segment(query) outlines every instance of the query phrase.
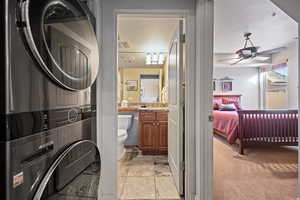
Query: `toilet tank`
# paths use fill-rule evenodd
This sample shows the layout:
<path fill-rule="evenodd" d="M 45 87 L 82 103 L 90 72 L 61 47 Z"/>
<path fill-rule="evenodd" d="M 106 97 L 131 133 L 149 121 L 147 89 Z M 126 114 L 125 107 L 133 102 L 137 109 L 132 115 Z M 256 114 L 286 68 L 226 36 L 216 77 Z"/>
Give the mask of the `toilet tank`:
<path fill-rule="evenodd" d="M 128 130 L 130 128 L 132 121 L 132 115 L 118 115 L 118 129 L 123 129 Z"/>

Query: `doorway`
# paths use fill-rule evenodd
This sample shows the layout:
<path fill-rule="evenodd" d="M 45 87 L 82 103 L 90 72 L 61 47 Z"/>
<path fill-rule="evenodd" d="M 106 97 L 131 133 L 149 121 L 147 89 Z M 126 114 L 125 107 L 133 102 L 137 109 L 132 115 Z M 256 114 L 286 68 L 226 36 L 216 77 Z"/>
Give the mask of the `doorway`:
<path fill-rule="evenodd" d="M 117 17 L 118 46 L 117 50 L 118 64 L 118 108 L 118 187 L 119 199 L 180 199 L 184 194 L 184 118 L 184 66 L 185 45 L 184 36 L 184 17 L 171 15 L 158 15 L 122 14 Z"/>
<path fill-rule="evenodd" d="M 260 199 L 264 200 L 273 199 L 296 199 L 298 191 L 298 115 L 298 86 L 298 38 L 298 24 L 270 1 L 259 1 L 253 0 L 251 5 L 241 1 L 231 0 L 225 3 L 221 1 L 215 1 L 215 44 L 214 51 L 213 102 L 214 156 L 213 160 L 214 168 L 214 199 Z M 276 32 L 272 31 L 273 27 L 277 27 Z M 285 115 L 294 117 L 284 118 Z M 248 16 L 243 18 L 237 16 Z M 293 130 L 288 128 L 293 126 Z"/>

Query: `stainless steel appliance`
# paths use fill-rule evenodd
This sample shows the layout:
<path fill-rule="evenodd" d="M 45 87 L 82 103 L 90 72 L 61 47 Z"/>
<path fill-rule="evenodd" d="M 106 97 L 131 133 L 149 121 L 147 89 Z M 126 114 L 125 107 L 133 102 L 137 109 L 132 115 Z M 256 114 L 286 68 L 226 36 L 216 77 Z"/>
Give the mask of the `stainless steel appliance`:
<path fill-rule="evenodd" d="M 96 198 L 94 193 L 90 196 L 74 189 L 66 190 L 77 178 L 90 173 L 99 175 L 100 158 L 98 150 L 94 144 L 95 136 L 93 132 L 96 118 L 95 91 L 91 89 L 98 74 L 99 56 L 99 50 L 94 27 L 95 19 L 85 4 L 77 0 L 47 0 L 43 1 L 31 0 L 2 0 L 0 4 L 0 25 L 1 29 L 0 38 L 0 60 L 1 64 L 0 73 L 0 159 L 0 198 L 6 200 L 33 199 L 40 195 L 39 199 L 57 199 Z M 84 176 L 86 186 L 90 183 L 98 184 L 98 176 L 88 179 Z M 76 189 L 84 191 L 83 186 Z"/>

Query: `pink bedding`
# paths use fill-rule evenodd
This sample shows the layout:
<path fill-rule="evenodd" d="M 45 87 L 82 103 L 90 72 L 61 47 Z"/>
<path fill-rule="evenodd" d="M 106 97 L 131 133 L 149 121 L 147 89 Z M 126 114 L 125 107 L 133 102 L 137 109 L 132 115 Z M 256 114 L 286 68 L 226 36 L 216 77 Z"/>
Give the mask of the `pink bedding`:
<path fill-rule="evenodd" d="M 214 118 L 213 125 L 214 130 L 224 133 L 229 143 L 230 144 L 234 144 L 237 138 L 238 125 L 239 121 L 239 120 L 237 111 L 220 111 L 217 110 L 213 111 L 213 113 Z"/>

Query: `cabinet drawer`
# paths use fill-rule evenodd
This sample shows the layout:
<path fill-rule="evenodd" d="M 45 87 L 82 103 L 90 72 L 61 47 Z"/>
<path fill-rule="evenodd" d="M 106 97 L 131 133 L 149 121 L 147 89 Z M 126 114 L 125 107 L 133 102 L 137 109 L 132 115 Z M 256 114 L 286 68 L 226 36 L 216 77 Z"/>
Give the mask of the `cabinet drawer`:
<path fill-rule="evenodd" d="M 168 121 L 168 112 L 157 112 L 157 120 L 160 121 Z"/>
<path fill-rule="evenodd" d="M 156 120 L 156 117 L 155 112 L 140 112 L 140 116 L 139 116 L 141 121 L 152 121 Z"/>

